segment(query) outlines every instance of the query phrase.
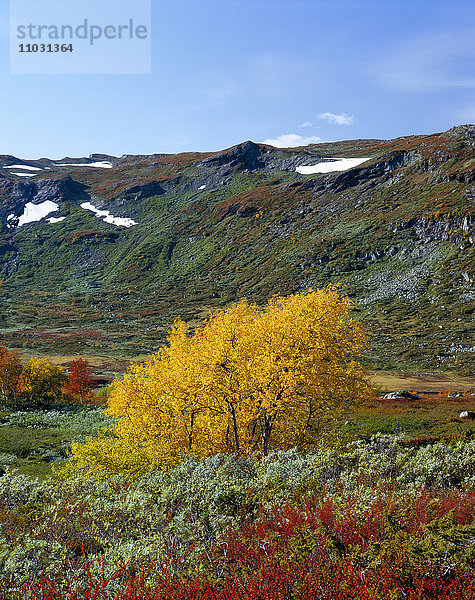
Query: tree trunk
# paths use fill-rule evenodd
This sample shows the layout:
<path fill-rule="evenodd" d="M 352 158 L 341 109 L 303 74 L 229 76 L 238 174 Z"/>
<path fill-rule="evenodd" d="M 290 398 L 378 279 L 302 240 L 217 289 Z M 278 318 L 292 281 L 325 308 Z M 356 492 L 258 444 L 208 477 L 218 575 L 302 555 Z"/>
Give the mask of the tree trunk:
<path fill-rule="evenodd" d="M 233 427 L 233 431 L 235 444 L 236 452 L 240 451 L 239 439 L 238 435 L 237 422 L 235 410 L 235 407 L 232 405 L 230 405 L 230 409 L 232 417 Z"/>
<path fill-rule="evenodd" d="M 262 434 L 263 438 L 263 452 L 264 456 L 268 456 L 268 448 L 271 434 L 272 430 L 273 420 L 265 414 L 264 417 L 263 430 Z"/>
<path fill-rule="evenodd" d="M 191 414 L 190 426 L 190 430 L 188 444 L 188 448 L 190 452 L 192 448 L 193 439 L 193 435 L 194 417 L 195 413 L 193 411 Z"/>

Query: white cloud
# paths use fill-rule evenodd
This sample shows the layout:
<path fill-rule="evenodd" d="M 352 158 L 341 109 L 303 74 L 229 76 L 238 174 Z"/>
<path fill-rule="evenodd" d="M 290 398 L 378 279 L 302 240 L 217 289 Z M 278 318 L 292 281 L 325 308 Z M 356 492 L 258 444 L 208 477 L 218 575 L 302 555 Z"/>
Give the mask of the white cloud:
<path fill-rule="evenodd" d="M 262 142 L 264 144 L 271 145 L 275 147 L 281 148 L 285 148 L 303 146 L 310 144 L 314 144 L 322 141 L 320 137 L 314 136 L 304 137 L 294 133 L 284 134 L 274 139 L 267 139 Z"/>
<path fill-rule="evenodd" d="M 314 126 L 312 122 L 308 121 L 304 121 L 300 126 L 302 128 L 312 127 Z"/>
<path fill-rule="evenodd" d="M 321 120 L 325 120 L 332 124 L 343 125 L 351 125 L 355 123 L 355 119 L 354 116 L 350 116 L 345 113 L 336 114 L 329 112 L 324 112 L 317 117 Z"/>

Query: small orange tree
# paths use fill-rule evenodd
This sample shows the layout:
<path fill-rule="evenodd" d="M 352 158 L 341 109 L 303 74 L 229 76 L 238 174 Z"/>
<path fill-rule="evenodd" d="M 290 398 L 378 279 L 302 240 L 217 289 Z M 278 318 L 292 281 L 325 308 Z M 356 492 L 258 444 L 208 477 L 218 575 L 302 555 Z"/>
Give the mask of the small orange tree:
<path fill-rule="evenodd" d="M 70 367 L 67 380 L 64 387 L 64 394 L 67 400 L 84 404 L 91 396 L 91 390 L 94 385 L 94 379 L 91 375 L 87 361 L 83 359 L 72 360 Z"/>
<path fill-rule="evenodd" d="M 192 333 L 186 324 L 177 322 L 168 336 L 168 344 L 144 364 L 132 366 L 121 381 L 115 383 L 109 402 L 108 412 L 118 419 L 115 429 L 81 445 L 75 445 L 69 469 L 81 469 L 97 475 L 119 471 L 137 472 L 155 466 L 165 468 L 174 464 L 186 453 L 199 457 L 222 452 L 267 454 L 270 449 L 295 447 L 306 448 L 316 444 L 338 419 L 344 406 L 355 403 L 367 393 L 367 386 L 357 356 L 365 342 L 365 334 L 360 324 L 349 318 L 350 299 L 340 296 L 335 288 L 330 288 L 286 297 L 274 296 L 262 310 L 257 305 L 242 301 L 231 307 L 211 314 L 207 322 Z"/>
<path fill-rule="evenodd" d="M 9 351 L 4 347 L 0 347 L 0 401 L 2 405 L 8 404 L 10 402 L 15 402 L 17 397 L 18 387 L 23 368 L 20 359 L 16 350 Z"/>

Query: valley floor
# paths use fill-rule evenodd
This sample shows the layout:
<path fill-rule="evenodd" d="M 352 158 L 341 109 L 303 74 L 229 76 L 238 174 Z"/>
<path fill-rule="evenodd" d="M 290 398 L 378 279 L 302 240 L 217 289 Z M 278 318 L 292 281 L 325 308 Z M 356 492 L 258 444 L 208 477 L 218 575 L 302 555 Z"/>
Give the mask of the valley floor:
<path fill-rule="evenodd" d="M 377 372 L 370 372 L 370 381 L 375 388 L 390 392 L 396 390 L 413 390 L 417 392 L 421 392 L 426 391 L 434 394 L 446 392 L 458 392 L 466 394 L 473 392 L 475 393 L 475 377 L 466 377 L 452 373 L 440 373 L 426 374 L 404 373 L 379 371 Z"/>

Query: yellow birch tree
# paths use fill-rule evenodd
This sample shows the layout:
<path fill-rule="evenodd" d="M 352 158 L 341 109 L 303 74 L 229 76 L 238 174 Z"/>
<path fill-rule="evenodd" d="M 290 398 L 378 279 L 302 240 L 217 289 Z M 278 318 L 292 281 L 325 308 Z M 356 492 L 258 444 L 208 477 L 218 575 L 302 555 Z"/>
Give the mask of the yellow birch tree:
<path fill-rule="evenodd" d="M 168 336 L 168 344 L 143 364 L 132 366 L 121 381 L 116 382 L 109 401 L 108 413 L 119 419 L 112 433 L 74 447 L 69 470 L 83 470 L 100 476 L 120 469 L 135 472 L 153 467 L 166 468 L 174 464 L 185 454 L 201 457 L 223 452 L 246 454 L 257 452 L 266 455 L 271 449 L 308 448 L 316 445 L 339 418 L 344 406 L 353 405 L 365 396 L 368 387 L 357 357 L 366 341 L 362 325 L 348 317 L 352 301 L 339 295 L 334 287 L 285 297 L 275 296 L 262 309 L 244 300 L 227 309 L 212 313 L 206 323 L 192 332 L 186 324 L 177 322 Z M 130 468 L 124 467 L 124 453 L 130 457 Z"/>
<path fill-rule="evenodd" d="M 62 394 L 63 387 L 67 380 L 67 377 L 62 368 L 52 364 L 46 359 L 32 357 L 23 368 L 20 383 L 20 389 L 19 398 L 30 407 L 38 406 L 46 403 L 59 401 Z"/>

